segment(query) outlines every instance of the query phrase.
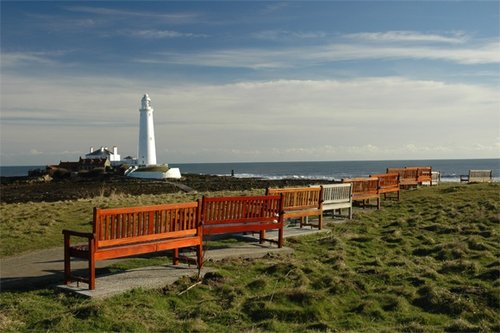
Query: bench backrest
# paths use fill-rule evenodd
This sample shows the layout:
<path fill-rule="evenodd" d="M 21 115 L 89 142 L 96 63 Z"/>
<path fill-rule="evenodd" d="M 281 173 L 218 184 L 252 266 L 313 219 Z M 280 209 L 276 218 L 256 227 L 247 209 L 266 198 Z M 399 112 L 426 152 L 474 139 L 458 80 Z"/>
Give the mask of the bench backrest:
<path fill-rule="evenodd" d="M 374 194 L 374 195 L 378 194 L 378 178 L 374 177 L 369 177 L 371 178 L 359 178 L 343 179 L 342 182 L 345 183 L 351 183 L 352 185 L 352 193 L 353 195 L 362 194 Z"/>
<path fill-rule="evenodd" d="M 417 179 L 419 183 L 426 182 L 431 182 L 432 180 L 432 167 L 412 167 L 415 168 L 417 171 Z"/>
<path fill-rule="evenodd" d="M 438 184 L 441 180 L 441 175 L 439 171 L 432 171 L 432 184 L 434 185 Z"/>
<path fill-rule="evenodd" d="M 492 170 L 469 170 L 469 182 L 488 182 L 492 180 Z"/>
<path fill-rule="evenodd" d="M 206 227 L 231 224 L 239 224 L 256 222 L 261 223 L 277 222 L 282 210 L 282 203 L 281 196 L 246 196 L 224 197 L 208 197 L 204 196 L 202 200 L 202 213 L 201 217 L 203 226 Z"/>
<path fill-rule="evenodd" d="M 410 181 L 414 181 L 416 182 L 418 178 L 418 170 L 415 168 L 387 168 L 387 172 L 385 173 L 397 173 L 399 176 L 401 182 Z"/>
<path fill-rule="evenodd" d="M 105 208 L 107 209 L 94 208 L 93 232 L 96 236 L 96 248 L 140 242 L 151 241 L 159 239 L 191 236 L 199 234 L 199 213 L 200 205 L 198 201 L 194 202 L 148 206 L 117 208 Z"/>
<path fill-rule="evenodd" d="M 352 183 L 346 183 L 344 184 L 332 184 L 320 185 L 323 189 L 322 197 L 323 203 L 323 209 L 326 206 L 331 204 L 346 203 L 352 202 Z"/>
<path fill-rule="evenodd" d="M 298 188 L 268 188 L 266 191 L 266 195 L 283 195 L 283 205 L 285 211 L 289 211 L 302 210 L 314 208 L 321 209 L 322 187 L 300 187 Z"/>
<path fill-rule="evenodd" d="M 399 174 L 400 183 L 411 183 L 416 182 L 414 183 L 431 182 L 432 180 L 432 167 L 406 167 L 402 168 L 387 168 L 386 173 L 395 173 Z"/>
<path fill-rule="evenodd" d="M 400 183 L 399 180 L 399 174 L 397 173 L 387 173 L 385 174 L 378 174 L 370 175 L 370 177 L 375 177 L 379 179 L 379 188 L 382 189 L 399 188 Z"/>

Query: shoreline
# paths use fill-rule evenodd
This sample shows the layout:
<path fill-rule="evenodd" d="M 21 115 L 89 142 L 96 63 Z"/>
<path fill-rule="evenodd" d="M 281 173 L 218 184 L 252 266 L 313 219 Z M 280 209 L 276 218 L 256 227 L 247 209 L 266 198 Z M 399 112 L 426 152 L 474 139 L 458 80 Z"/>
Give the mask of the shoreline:
<path fill-rule="evenodd" d="M 301 178 L 297 179 L 278 179 L 274 180 L 259 178 L 240 178 L 229 176 L 224 176 L 189 174 L 184 174 L 180 180 L 158 180 L 140 179 L 122 176 L 110 175 L 101 175 L 97 177 L 81 177 L 46 181 L 35 177 L 0 177 L 0 203 L 10 204 L 15 203 L 38 202 L 53 202 L 69 200 L 87 199 L 102 196 L 109 196 L 117 194 L 136 195 L 148 194 L 155 195 L 185 192 L 191 189 L 197 192 L 238 191 L 242 191 L 272 187 L 306 186 L 317 183 L 334 183 L 334 181 Z"/>
<path fill-rule="evenodd" d="M 312 184 L 329 184 L 339 182 L 334 180 L 311 178 L 284 178 L 276 179 L 200 174 L 192 174 L 186 173 L 179 179 L 165 180 L 133 178 L 119 175 L 105 174 L 89 177 L 74 177 L 56 180 L 30 176 L 6 177 L 0 177 L 0 203 L 5 204 L 36 202 L 52 202 L 83 199 L 91 199 L 97 197 L 106 197 L 119 194 L 135 196 L 142 195 L 157 195 L 177 193 L 233 191 L 245 191 L 259 189 L 264 189 L 268 187 L 293 187 L 308 186 Z M 444 184 L 465 184 L 458 181 L 440 181 Z M 498 179 L 494 178 L 493 182 L 498 184 Z"/>

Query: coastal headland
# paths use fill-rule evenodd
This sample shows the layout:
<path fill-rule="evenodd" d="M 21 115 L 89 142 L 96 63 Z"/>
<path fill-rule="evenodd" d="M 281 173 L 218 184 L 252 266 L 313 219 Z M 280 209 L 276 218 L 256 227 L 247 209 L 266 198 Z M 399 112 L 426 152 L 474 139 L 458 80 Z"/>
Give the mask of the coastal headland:
<path fill-rule="evenodd" d="M 274 180 L 255 178 L 241 178 L 226 176 L 203 175 L 193 174 L 184 174 L 182 178 L 174 181 L 138 179 L 123 176 L 111 175 L 103 175 L 92 177 L 82 177 L 45 181 L 41 178 L 35 177 L 1 177 L 0 184 L 0 203 L 51 202 L 92 198 L 99 196 L 107 196 L 120 194 L 127 195 L 138 195 L 147 194 L 156 195 L 190 191 L 205 192 L 228 191 L 242 191 L 256 189 L 264 189 L 268 187 L 307 186 L 318 181 L 307 179 L 278 179 Z M 321 183 L 329 183 L 322 180 Z"/>

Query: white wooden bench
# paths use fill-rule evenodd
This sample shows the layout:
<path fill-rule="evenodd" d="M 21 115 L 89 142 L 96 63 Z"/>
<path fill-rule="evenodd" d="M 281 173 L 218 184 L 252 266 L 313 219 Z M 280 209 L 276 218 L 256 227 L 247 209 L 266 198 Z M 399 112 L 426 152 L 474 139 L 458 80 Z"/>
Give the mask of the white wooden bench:
<path fill-rule="evenodd" d="M 352 219 L 352 183 L 343 183 L 341 184 L 331 184 L 321 185 L 322 189 L 322 214 L 326 211 L 332 211 L 332 216 L 335 216 L 335 211 L 338 210 L 341 217 L 342 209 L 348 209 L 348 218 Z"/>
<path fill-rule="evenodd" d="M 470 183 L 477 182 L 491 182 L 493 178 L 492 174 L 492 170 L 469 170 L 469 174 L 460 176 L 460 181 L 463 182 L 465 181 Z"/>
<path fill-rule="evenodd" d="M 432 171 L 432 180 L 431 185 L 438 185 L 441 181 L 441 173 L 438 171 Z"/>

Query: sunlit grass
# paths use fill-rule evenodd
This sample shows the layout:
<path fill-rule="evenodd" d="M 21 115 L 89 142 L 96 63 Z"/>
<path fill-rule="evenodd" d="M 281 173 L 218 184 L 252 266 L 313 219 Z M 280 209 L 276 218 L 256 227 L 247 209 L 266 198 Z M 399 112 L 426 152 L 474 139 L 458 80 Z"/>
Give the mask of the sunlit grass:
<path fill-rule="evenodd" d="M 336 331 L 375 332 L 385 331 L 406 332 L 493 332 L 500 331 L 500 264 L 498 259 L 500 238 L 499 207 L 499 184 L 449 185 L 403 192 L 401 202 L 384 202 L 381 211 L 356 209 L 354 220 L 329 225 L 329 233 L 286 240 L 286 245 L 295 249 L 292 255 L 270 255 L 259 260 L 231 259 L 209 264 L 217 271 L 205 276 L 203 283 L 183 294 L 178 294 L 194 283 L 194 278 L 184 278 L 161 289 L 145 290 L 138 289 L 104 300 L 86 300 L 48 290 L 25 292 L 3 292 L 0 304 L 0 330 L 5 331 L 111 331 L 226 332 L 245 331 L 249 332 Z M 120 269 L 155 263 L 154 258 L 150 261 L 122 263 Z M 65 218 L 54 213 L 55 222 Z M 78 208 L 76 214 L 84 214 L 86 209 Z M 30 219 L 37 214 L 27 213 Z"/>

